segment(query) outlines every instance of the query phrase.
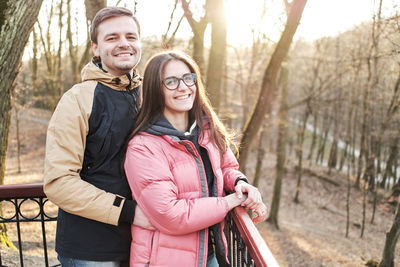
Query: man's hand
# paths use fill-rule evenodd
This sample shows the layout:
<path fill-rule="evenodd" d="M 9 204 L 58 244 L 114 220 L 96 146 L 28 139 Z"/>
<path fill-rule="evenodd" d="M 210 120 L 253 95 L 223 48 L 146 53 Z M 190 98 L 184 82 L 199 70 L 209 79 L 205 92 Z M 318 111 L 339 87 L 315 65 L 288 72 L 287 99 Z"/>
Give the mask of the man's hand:
<path fill-rule="evenodd" d="M 133 224 L 140 227 L 144 228 L 148 230 L 157 230 L 154 227 L 143 212 L 139 206 L 137 205 L 135 209 L 135 212 Z"/>
<path fill-rule="evenodd" d="M 235 191 L 238 198 L 242 198 L 243 197 L 243 193 L 247 193 L 247 198 L 241 205 L 252 211 L 252 212 L 257 214 L 258 215 L 252 219 L 256 223 L 265 220 L 267 216 L 267 210 L 266 205 L 262 202 L 262 198 L 260 193 L 258 189 L 250 184 L 247 183 L 243 181 L 239 181 L 235 187 Z"/>

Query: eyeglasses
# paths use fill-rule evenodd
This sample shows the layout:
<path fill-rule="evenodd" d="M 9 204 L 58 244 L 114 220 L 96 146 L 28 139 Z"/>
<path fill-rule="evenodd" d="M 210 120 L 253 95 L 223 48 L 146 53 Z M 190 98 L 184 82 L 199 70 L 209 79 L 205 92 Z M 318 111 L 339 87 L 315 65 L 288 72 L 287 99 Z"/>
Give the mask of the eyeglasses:
<path fill-rule="evenodd" d="M 185 85 L 189 87 L 194 85 L 196 82 L 196 74 L 192 73 L 186 73 L 181 78 L 173 76 L 165 78 L 162 82 L 165 86 L 166 88 L 170 90 L 174 90 L 178 88 L 179 85 L 181 80 L 183 81 Z"/>

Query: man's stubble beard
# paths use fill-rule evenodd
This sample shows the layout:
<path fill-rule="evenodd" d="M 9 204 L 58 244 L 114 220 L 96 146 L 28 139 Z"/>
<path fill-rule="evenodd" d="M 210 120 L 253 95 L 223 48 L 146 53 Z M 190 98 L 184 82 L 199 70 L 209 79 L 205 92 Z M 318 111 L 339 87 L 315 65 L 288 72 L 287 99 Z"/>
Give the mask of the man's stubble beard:
<path fill-rule="evenodd" d="M 141 58 L 141 55 L 135 55 L 137 56 L 137 60 L 128 62 L 117 62 L 115 63 L 115 67 L 119 70 L 127 73 L 134 69 L 139 63 Z"/>

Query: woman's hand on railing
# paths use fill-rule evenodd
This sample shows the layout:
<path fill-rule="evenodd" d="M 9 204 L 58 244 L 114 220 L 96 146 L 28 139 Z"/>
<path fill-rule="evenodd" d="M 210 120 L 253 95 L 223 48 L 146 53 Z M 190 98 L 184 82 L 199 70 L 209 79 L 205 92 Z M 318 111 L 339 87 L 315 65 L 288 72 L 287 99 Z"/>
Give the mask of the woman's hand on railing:
<path fill-rule="evenodd" d="M 235 191 L 237 196 L 240 198 L 245 194 L 247 194 L 247 200 L 242 203 L 242 206 L 246 207 L 247 209 L 254 210 L 262 203 L 262 198 L 260 193 L 258 189 L 252 185 L 243 181 L 239 181 L 235 187 Z"/>
<path fill-rule="evenodd" d="M 224 197 L 228 204 L 229 210 L 231 210 L 236 207 L 241 205 L 247 198 L 247 195 L 243 195 L 240 199 L 235 192 Z"/>
<path fill-rule="evenodd" d="M 256 224 L 258 223 L 266 220 L 268 213 L 266 205 L 263 203 L 261 203 L 257 208 L 257 209 L 251 211 L 256 215 L 252 218 L 252 221 Z"/>
<path fill-rule="evenodd" d="M 242 206 L 256 214 L 257 215 L 253 218 L 253 222 L 256 223 L 260 222 L 265 220 L 267 216 L 267 209 L 266 205 L 262 202 L 262 198 L 260 193 L 258 189 L 252 185 L 247 183 L 243 181 L 239 181 L 236 186 L 235 189 L 236 194 L 239 198 L 244 195 L 247 194 L 247 200 L 243 201 Z"/>

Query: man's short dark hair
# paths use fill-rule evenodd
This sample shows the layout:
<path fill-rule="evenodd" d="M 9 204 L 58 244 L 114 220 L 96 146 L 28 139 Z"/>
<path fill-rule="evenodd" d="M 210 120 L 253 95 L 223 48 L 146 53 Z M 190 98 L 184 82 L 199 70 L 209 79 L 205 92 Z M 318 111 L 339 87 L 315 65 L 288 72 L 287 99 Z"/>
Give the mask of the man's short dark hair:
<path fill-rule="evenodd" d="M 98 11 L 93 20 L 90 29 L 90 37 L 92 42 L 96 44 L 97 44 L 97 40 L 98 28 L 101 23 L 106 20 L 110 18 L 125 16 L 130 17 L 134 20 L 137 26 L 139 35 L 140 35 L 140 25 L 137 19 L 130 10 L 122 7 L 107 7 Z"/>

